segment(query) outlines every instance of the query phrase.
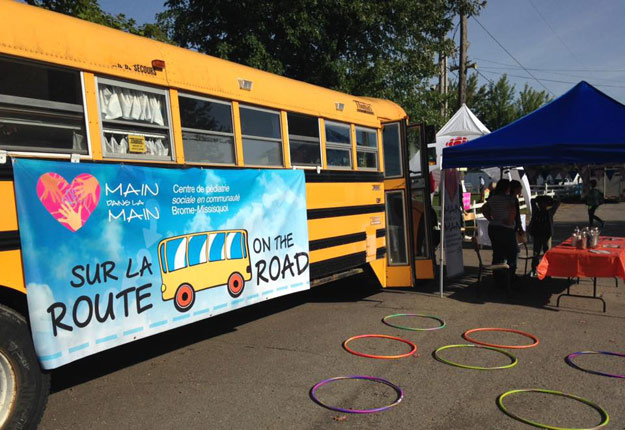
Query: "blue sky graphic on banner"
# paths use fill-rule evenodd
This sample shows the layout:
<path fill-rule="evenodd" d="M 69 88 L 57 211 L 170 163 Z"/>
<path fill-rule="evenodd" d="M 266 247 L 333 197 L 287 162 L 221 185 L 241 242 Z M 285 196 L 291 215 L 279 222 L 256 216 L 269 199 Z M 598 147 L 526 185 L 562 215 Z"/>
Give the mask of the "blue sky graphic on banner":
<path fill-rule="evenodd" d="M 51 369 L 103 350 L 251 304 L 309 288 L 309 266 L 304 173 L 296 170 L 250 170 L 170 169 L 112 164 L 97 164 L 18 159 L 14 163 L 15 187 L 28 303 L 35 348 L 43 367 Z"/>

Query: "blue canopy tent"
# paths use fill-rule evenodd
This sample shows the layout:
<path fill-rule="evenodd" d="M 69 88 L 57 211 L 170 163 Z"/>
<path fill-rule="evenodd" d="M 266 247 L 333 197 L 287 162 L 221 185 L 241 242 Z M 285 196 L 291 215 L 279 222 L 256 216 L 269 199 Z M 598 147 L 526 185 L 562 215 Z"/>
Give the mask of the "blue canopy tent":
<path fill-rule="evenodd" d="M 566 93 L 543 107 L 498 130 L 460 145 L 444 148 L 442 155 L 442 168 L 471 167 L 475 168 L 567 164 L 592 164 L 625 163 L 625 106 L 593 87 L 585 81 L 581 81 Z M 440 268 L 440 293 L 443 297 L 443 277 L 445 230 L 445 206 L 443 197 L 442 203 L 441 261 Z"/>
<path fill-rule="evenodd" d="M 581 81 L 566 93 L 539 109 L 500 129 L 461 145 L 444 148 L 443 153 L 443 168 L 468 167 L 519 166 L 565 164 L 600 164 L 625 162 L 625 106 L 593 87 L 585 81 Z"/>

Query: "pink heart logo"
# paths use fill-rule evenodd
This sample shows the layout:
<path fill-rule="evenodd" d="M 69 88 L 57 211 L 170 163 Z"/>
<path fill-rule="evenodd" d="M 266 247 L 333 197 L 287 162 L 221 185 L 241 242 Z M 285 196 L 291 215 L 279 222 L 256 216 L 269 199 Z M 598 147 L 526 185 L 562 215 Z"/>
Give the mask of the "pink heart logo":
<path fill-rule="evenodd" d="M 60 223 L 74 233 L 83 226 L 91 215 L 99 203 L 100 195 L 100 184 L 94 176 L 84 173 L 79 175 L 69 184 L 63 177 L 56 173 L 49 172 L 40 176 L 37 185 L 37 195 L 44 206 L 53 217 Z"/>

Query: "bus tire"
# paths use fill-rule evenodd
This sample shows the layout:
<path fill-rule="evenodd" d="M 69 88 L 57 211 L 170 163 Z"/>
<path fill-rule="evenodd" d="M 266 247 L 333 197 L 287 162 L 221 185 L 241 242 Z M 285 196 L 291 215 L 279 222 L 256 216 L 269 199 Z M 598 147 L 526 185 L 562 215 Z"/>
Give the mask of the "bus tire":
<path fill-rule="evenodd" d="M 4 402 L 0 403 L 0 429 L 35 429 L 41 420 L 47 403 L 50 385 L 50 377 L 49 373 L 42 371 L 35 352 L 29 327 L 24 317 L 19 313 L 0 304 L 0 400 L 4 398 Z"/>
<path fill-rule="evenodd" d="M 180 312 L 185 312 L 191 309 L 194 303 L 195 299 L 195 291 L 191 285 L 187 283 L 182 283 L 178 288 L 175 295 L 174 300 L 174 304 L 176 309 Z"/>
<path fill-rule="evenodd" d="M 245 285 L 245 281 L 242 275 L 237 272 L 235 272 L 230 275 L 227 285 L 228 292 L 231 296 L 231 297 L 235 298 L 239 297 L 242 293 Z"/>

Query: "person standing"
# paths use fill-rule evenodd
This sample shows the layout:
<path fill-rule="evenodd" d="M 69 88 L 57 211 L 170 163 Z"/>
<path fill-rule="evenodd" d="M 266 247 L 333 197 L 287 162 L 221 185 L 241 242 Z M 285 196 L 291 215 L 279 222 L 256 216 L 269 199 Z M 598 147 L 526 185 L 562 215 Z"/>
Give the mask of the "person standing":
<path fill-rule="evenodd" d="M 603 228 L 605 224 L 599 217 L 595 215 L 595 212 L 600 205 L 604 203 L 604 195 L 598 190 L 596 188 L 597 182 L 593 178 L 590 182 L 590 189 L 587 195 L 587 201 L 589 221 L 589 226 L 592 227 L 595 219 L 601 223 L 601 227 Z"/>
<path fill-rule="evenodd" d="M 516 209 L 514 200 L 510 195 L 510 181 L 506 179 L 501 179 L 489 199 L 482 207 L 482 212 L 489 221 L 488 234 L 491 241 L 493 251 L 492 264 L 494 265 L 506 262 L 510 268 L 509 271 L 512 279 L 516 271 L 517 248 L 517 244 L 515 232 L 516 220 Z"/>
<path fill-rule="evenodd" d="M 539 256 L 551 248 L 551 240 L 553 233 L 553 217 L 561 203 L 548 196 L 537 196 L 531 203 L 533 208 L 531 221 L 528 229 L 533 241 L 533 255 L 531 275 L 536 275 L 536 268 L 539 263 Z"/>

